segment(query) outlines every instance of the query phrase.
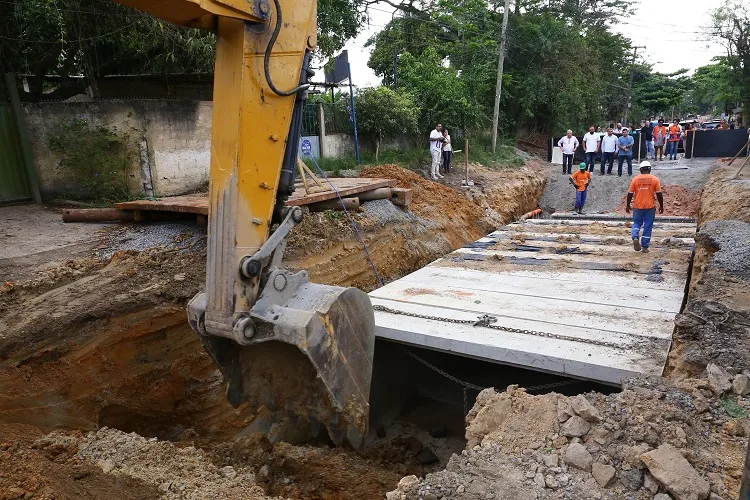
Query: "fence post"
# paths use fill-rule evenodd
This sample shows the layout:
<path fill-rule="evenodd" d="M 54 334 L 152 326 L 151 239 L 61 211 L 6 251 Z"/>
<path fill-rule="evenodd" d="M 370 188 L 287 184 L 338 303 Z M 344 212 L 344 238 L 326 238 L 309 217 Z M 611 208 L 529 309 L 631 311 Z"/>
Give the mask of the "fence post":
<path fill-rule="evenodd" d="M 468 173 L 469 157 L 469 143 L 468 139 L 465 139 L 465 183 L 468 187 L 469 177 Z"/>
<path fill-rule="evenodd" d="M 26 127 L 22 108 L 18 92 L 15 75 L 12 73 L 5 73 L 5 82 L 8 89 L 8 93 L 16 124 L 20 146 L 23 156 L 28 183 L 32 198 L 36 204 L 42 202 L 37 176 L 32 157 L 30 143 Z"/>
<path fill-rule="evenodd" d="M 319 141 L 319 153 L 321 158 L 325 158 L 324 147 L 324 140 L 326 135 L 325 126 L 325 115 L 324 108 L 322 103 L 318 103 L 318 119 Z"/>

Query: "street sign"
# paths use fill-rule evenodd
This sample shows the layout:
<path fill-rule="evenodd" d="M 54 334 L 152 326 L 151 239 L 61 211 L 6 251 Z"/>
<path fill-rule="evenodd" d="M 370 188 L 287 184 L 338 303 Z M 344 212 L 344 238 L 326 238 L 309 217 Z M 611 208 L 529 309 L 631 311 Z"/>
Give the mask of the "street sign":
<path fill-rule="evenodd" d="M 311 156 L 312 152 L 312 145 L 310 141 L 306 139 L 303 139 L 301 145 L 301 150 L 304 156 Z"/>
<path fill-rule="evenodd" d="M 349 72 L 348 51 L 345 50 L 326 65 L 325 78 L 326 83 L 340 83 L 350 77 Z"/>

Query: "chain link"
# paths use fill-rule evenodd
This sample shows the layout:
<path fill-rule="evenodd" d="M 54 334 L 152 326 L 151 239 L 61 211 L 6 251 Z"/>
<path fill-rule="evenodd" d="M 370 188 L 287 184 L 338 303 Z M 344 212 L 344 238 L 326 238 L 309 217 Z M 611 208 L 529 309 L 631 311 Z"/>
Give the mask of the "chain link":
<path fill-rule="evenodd" d="M 624 351 L 625 347 L 617 343 L 576 337 L 532 330 L 515 328 L 495 324 L 498 318 L 486 314 L 478 317 L 478 320 L 465 320 L 413 313 L 398 310 L 384 306 L 378 305 L 373 305 L 373 310 L 393 314 L 457 324 L 470 325 L 509 332 L 555 339 L 560 340 L 571 341 L 612 348 Z"/>

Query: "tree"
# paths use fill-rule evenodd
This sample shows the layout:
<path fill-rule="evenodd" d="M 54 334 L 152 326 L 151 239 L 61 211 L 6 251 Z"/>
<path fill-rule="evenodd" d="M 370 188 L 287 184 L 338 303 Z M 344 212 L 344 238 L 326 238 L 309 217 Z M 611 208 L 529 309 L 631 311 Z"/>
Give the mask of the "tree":
<path fill-rule="evenodd" d="M 700 67 L 696 70 L 691 79 L 691 89 L 689 97 L 691 103 L 700 113 L 714 113 L 717 107 L 727 113 L 741 103 L 741 85 L 734 70 L 727 57 L 718 57 L 713 59 L 716 63 Z"/>
<path fill-rule="evenodd" d="M 683 103 L 689 84 L 689 79 L 686 75 L 688 69 L 683 69 L 669 74 L 640 72 L 634 80 L 633 94 L 635 103 L 642 107 L 649 114 L 662 114 Z"/>
<path fill-rule="evenodd" d="M 387 87 L 380 87 L 360 89 L 356 95 L 355 100 L 357 111 L 357 122 L 358 130 L 362 136 L 374 139 L 376 146 L 376 162 L 378 158 L 380 146 L 383 139 L 395 137 L 401 135 L 410 135 L 418 132 L 417 121 L 419 110 L 411 95 L 403 91 L 395 91 Z"/>
<path fill-rule="evenodd" d="M 725 61 L 731 67 L 734 74 L 732 78 L 739 85 L 740 93 L 740 99 L 744 106 L 750 106 L 750 7 L 747 2 L 734 0 L 713 11 L 711 35 L 721 39 L 726 43 L 728 55 Z"/>

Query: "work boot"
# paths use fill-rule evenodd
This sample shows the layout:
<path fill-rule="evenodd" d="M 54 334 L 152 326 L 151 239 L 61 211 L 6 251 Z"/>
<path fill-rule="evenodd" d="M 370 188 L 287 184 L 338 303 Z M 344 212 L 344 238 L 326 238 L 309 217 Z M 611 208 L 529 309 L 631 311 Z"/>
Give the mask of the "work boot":
<path fill-rule="evenodd" d="M 641 253 L 649 253 L 649 249 L 647 247 L 643 247 L 641 251 L 643 252 Z"/>
<path fill-rule="evenodd" d="M 638 238 L 634 238 L 633 241 L 633 247 L 635 251 L 641 251 L 642 248 L 640 242 Z"/>

